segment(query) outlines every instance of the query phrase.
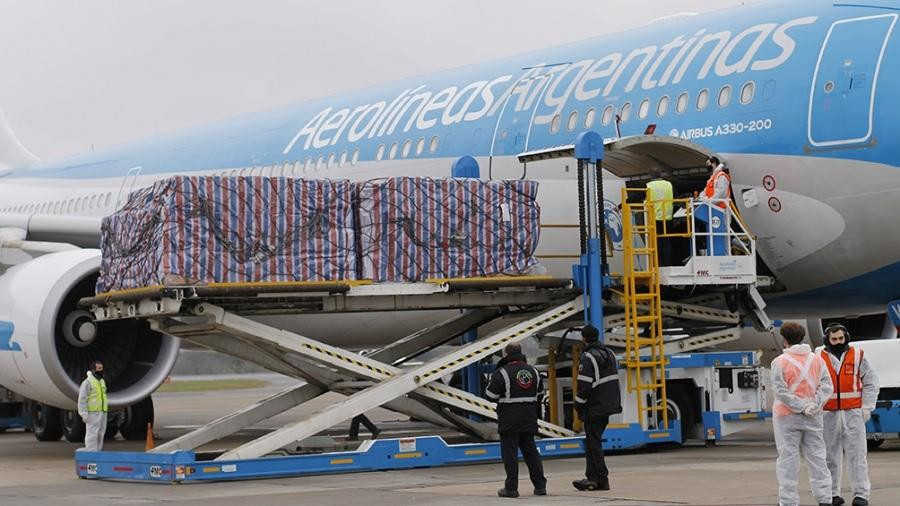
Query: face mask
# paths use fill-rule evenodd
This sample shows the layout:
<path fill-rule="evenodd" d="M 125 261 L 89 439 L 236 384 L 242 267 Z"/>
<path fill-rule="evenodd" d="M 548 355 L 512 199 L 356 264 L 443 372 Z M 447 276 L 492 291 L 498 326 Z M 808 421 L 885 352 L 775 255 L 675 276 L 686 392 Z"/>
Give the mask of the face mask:
<path fill-rule="evenodd" d="M 846 342 L 841 343 L 834 345 L 829 342 L 826 346 L 828 350 L 834 354 L 839 356 L 845 352 L 848 346 Z"/>
<path fill-rule="evenodd" d="M 103 375 L 104 371 L 93 371 L 92 373 L 96 379 L 97 377 L 98 381 L 99 379 L 103 379 Z"/>

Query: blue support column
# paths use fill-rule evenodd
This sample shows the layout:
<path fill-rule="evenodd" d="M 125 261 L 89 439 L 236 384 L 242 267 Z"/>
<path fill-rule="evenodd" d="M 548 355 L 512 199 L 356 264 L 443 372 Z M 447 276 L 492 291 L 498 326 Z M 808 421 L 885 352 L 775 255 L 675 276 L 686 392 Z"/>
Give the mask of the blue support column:
<path fill-rule="evenodd" d="M 462 377 L 462 386 L 463 390 L 480 397 L 482 395 L 481 380 L 481 365 L 477 362 L 466 367 L 461 371 Z M 455 178 L 480 178 L 480 169 L 476 160 L 470 156 L 463 156 L 456 160 L 451 167 L 451 176 Z M 477 339 L 477 331 L 473 330 L 465 333 L 461 336 L 462 344 L 467 344 L 473 342 Z M 472 415 L 473 419 L 478 417 Z"/>
<path fill-rule="evenodd" d="M 585 296 L 586 308 L 585 320 L 600 330 L 601 334 L 600 339 L 603 340 L 603 304 L 602 295 L 604 287 L 608 285 L 606 278 L 608 274 L 605 256 L 605 244 L 603 235 L 606 231 L 603 192 L 603 183 L 601 165 L 603 150 L 603 138 L 595 132 L 587 131 L 577 135 L 574 146 L 574 153 L 578 163 L 578 170 L 583 171 L 585 184 L 580 190 L 584 193 L 579 200 L 587 207 L 581 215 L 584 221 L 580 224 L 587 240 L 586 251 L 582 252 L 581 265 L 574 269 L 584 277 L 575 281 L 580 282 Z"/>

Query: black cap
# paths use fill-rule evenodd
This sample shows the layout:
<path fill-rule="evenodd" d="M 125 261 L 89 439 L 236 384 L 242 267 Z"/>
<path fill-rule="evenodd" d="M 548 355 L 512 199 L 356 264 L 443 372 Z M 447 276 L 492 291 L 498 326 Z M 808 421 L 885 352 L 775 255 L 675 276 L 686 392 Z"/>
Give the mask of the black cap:
<path fill-rule="evenodd" d="M 591 325 L 587 325 L 582 328 L 581 333 L 582 337 L 587 341 L 594 341 L 598 340 L 600 334 L 599 330 L 595 327 Z"/>

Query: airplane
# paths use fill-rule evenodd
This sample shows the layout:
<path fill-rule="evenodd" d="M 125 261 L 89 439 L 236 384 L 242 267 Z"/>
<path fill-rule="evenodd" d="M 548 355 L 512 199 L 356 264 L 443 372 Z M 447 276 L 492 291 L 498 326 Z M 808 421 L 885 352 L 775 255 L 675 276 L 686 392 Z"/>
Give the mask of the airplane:
<path fill-rule="evenodd" d="M 94 293 L 101 219 L 122 206 L 130 192 L 172 175 L 253 175 L 362 180 L 403 175 L 448 177 L 451 163 L 463 155 L 475 156 L 484 179 L 532 178 L 541 182 L 542 240 L 536 255 L 551 274 L 568 278 L 578 255 L 577 207 L 569 204 L 577 183 L 571 161 L 559 159 L 521 166 L 516 154 L 571 143 L 577 133 L 592 129 L 607 139 L 606 147 L 607 209 L 615 210 L 619 187 L 644 178 L 653 164 L 665 168 L 679 193 L 704 182 L 704 159 L 715 153 L 730 167 L 735 204 L 757 238 L 761 270 L 775 280 L 766 297 L 769 313 L 778 318 L 812 318 L 811 329 L 822 319 L 848 321 L 873 337 L 896 338 L 896 329 L 885 316 L 886 304 L 900 295 L 900 147 L 891 140 L 900 106 L 900 38 L 893 34 L 900 11 L 892 1 L 801 1 L 763 4 L 704 15 L 670 18 L 635 30 L 325 98 L 54 161 L 40 162 L 17 140 L 5 121 L 0 121 L 0 361 L 0 384 L 48 407 L 71 409 L 90 357 L 101 356 L 118 379 L 109 399 L 114 406 L 142 406 L 168 373 L 179 351 L 176 339 L 153 333 L 140 321 L 97 325 L 75 302 Z M 394 316 L 312 317 L 297 321 L 269 317 L 268 322 L 334 343 L 369 347 L 434 323 L 441 313 L 428 311 Z M 772 347 L 773 337 L 766 333 L 741 345 Z M 609 212 L 607 227 L 616 236 L 615 212 Z"/>

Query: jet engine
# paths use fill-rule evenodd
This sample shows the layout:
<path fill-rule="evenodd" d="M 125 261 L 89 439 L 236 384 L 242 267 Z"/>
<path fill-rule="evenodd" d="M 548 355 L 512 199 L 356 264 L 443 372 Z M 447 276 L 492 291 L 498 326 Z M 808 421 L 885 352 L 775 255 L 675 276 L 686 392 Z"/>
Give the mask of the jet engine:
<path fill-rule="evenodd" d="M 138 320 L 95 323 L 91 314 L 76 305 L 80 298 L 93 295 L 101 258 L 99 249 L 81 249 L 48 254 L 10 268 L 0 278 L 0 384 L 36 402 L 38 409 L 31 412 L 34 419 L 49 414 L 59 416 L 51 407 L 74 411 L 80 386 L 91 363 L 97 359 L 104 363 L 110 408 L 146 405 L 150 395 L 166 378 L 174 365 L 179 348 L 179 339 L 152 331 L 146 322 Z"/>

